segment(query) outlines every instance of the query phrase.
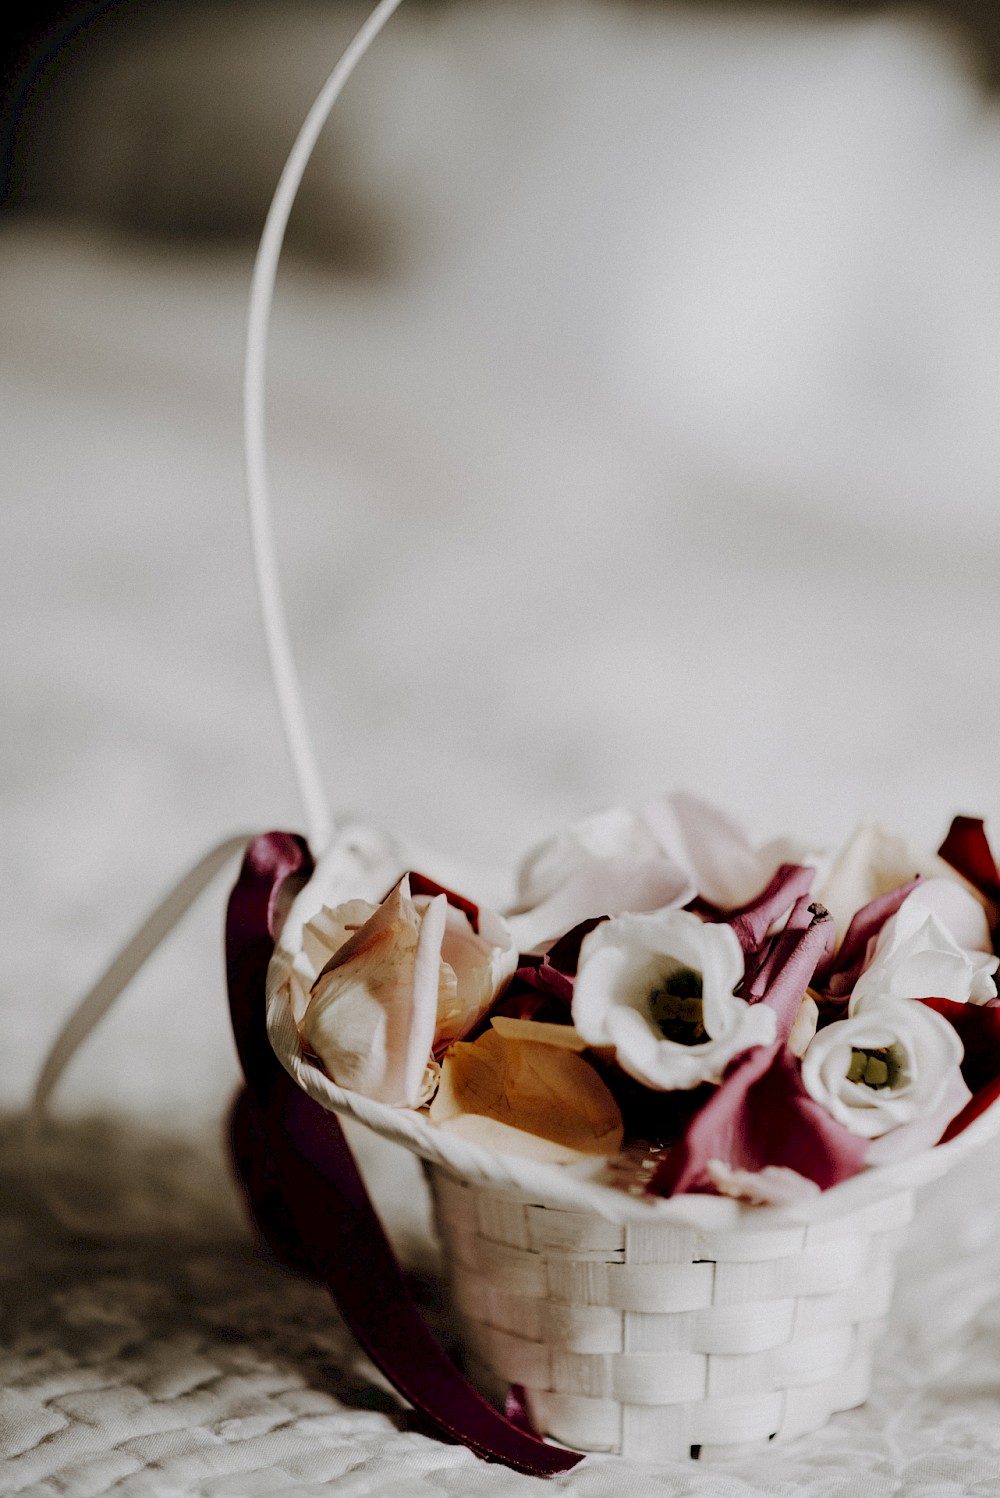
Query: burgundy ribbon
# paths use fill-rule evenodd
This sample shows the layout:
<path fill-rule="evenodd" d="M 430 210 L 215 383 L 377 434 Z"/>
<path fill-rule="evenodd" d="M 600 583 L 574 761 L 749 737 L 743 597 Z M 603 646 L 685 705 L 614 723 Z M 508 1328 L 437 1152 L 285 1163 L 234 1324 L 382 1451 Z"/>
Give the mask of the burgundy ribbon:
<path fill-rule="evenodd" d="M 536 1477 L 567 1471 L 582 1459 L 578 1454 L 549 1445 L 490 1406 L 462 1376 L 432 1336 L 409 1292 L 402 1272 L 375 1213 L 336 1116 L 307 1096 L 284 1071 L 271 1049 L 265 1027 L 265 979 L 289 885 L 302 883 L 314 867 L 305 841 L 288 833 L 269 833 L 251 842 L 229 903 L 226 932 L 228 988 L 234 1035 L 247 1086 L 235 1105 L 232 1127 L 234 1158 L 254 1222 L 274 1256 L 290 1267 L 312 1273 L 326 1286 L 355 1339 L 396 1389 L 440 1431 L 485 1457 Z"/>

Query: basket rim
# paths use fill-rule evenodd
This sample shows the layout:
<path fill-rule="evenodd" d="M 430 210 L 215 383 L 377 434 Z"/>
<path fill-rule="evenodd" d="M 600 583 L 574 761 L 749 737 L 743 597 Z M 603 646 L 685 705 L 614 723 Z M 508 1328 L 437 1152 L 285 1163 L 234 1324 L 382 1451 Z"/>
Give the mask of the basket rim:
<path fill-rule="evenodd" d="M 898 1162 L 863 1168 L 857 1175 L 788 1207 L 757 1206 L 718 1196 L 688 1194 L 670 1198 L 638 1197 L 595 1178 L 604 1161 L 565 1165 L 502 1154 L 439 1129 L 417 1110 L 389 1106 L 340 1087 L 306 1057 L 292 1011 L 291 981 L 301 951 L 303 927 L 322 906 L 352 898 L 381 899 L 386 889 L 413 863 L 397 841 L 360 823 L 343 829 L 316 864 L 315 870 L 292 904 L 268 968 L 266 987 L 266 1022 L 270 1042 L 279 1061 L 298 1086 L 325 1109 L 353 1120 L 461 1180 L 560 1209 L 590 1212 L 617 1223 L 671 1222 L 695 1227 L 765 1229 L 788 1223 L 808 1224 L 861 1211 L 904 1190 L 913 1189 L 939 1177 L 1000 1132 L 1000 1104 L 990 1106 L 957 1137 Z"/>

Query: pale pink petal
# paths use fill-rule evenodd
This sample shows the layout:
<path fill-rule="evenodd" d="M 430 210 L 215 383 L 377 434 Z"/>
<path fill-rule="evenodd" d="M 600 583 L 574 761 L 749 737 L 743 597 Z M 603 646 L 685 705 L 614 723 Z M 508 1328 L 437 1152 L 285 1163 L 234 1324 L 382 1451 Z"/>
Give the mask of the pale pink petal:
<path fill-rule="evenodd" d="M 636 812 L 626 807 L 610 807 L 587 816 L 549 837 L 529 851 L 519 869 L 517 883 L 517 909 L 535 908 L 567 882 L 578 868 L 591 862 L 617 858 L 644 859 L 661 857 L 661 852 L 655 839 Z"/>
<path fill-rule="evenodd" d="M 803 844 L 782 838 L 757 849 L 739 824 L 714 805 L 686 793 L 677 793 L 651 802 L 639 814 L 667 855 L 689 874 L 701 897 L 723 910 L 732 910 L 752 900 L 768 883 L 782 864 L 815 862 Z"/>
<path fill-rule="evenodd" d="M 630 913 L 643 913 L 686 904 L 695 894 L 694 887 L 684 874 L 666 859 L 621 857 L 592 859 L 578 868 L 565 883 L 535 908 L 507 917 L 516 948 L 524 954 L 541 954 L 572 929 L 588 919 Z"/>
<path fill-rule="evenodd" d="M 702 897 L 724 909 L 730 909 L 745 903 L 758 893 L 767 876 L 761 877 L 760 859 L 742 827 L 718 808 L 687 793 L 678 793 L 649 803 L 641 809 L 641 816 L 668 855 L 689 874 Z"/>
<path fill-rule="evenodd" d="M 513 974 L 517 964 L 518 955 L 506 924 L 499 916 L 485 908 L 477 910 L 478 930 L 474 929 L 467 914 L 449 899 L 446 908 L 446 923 L 441 949 L 441 959 L 454 974 L 455 984 L 440 993 L 434 1045 L 437 1052 L 470 1033 L 484 1017 L 497 994 Z"/>

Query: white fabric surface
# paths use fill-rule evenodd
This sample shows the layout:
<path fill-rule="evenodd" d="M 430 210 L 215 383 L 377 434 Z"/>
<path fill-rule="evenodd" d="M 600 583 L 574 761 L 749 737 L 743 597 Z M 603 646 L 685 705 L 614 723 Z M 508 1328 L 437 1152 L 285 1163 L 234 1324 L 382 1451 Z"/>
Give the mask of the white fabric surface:
<path fill-rule="evenodd" d="M 582 810 L 684 784 L 741 811 L 761 837 L 787 828 L 831 842 L 868 810 L 932 844 L 958 809 L 1000 820 L 995 764 L 1000 328 L 995 256 L 1000 148 L 997 119 L 949 53 L 910 23 L 756 22 L 567 5 L 469 14 L 394 49 L 380 76 L 383 90 L 418 57 L 446 56 L 434 80 L 382 111 L 362 88 L 342 129 L 392 205 L 402 256 L 391 278 L 337 278 L 291 266 L 280 288 L 274 366 L 274 480 L 294 633 L 332 799 L 466 867 L 503 871 L 531 841 Z M 4 1007 L 0 1017 L 0 1097 L 18 1109 L 54 1027 L 156 893 L 211 840 L 237 825 L 297 825 L 253 610 L 241 506 L 237 388 L 248 261 L 237 254 L 159 250 L 13 223 L 0 236 L 5 527 L 0 590 L 11 642 L 4 652 Z M 390 1408 L 355 1408 L 371 1384 L 322 1296 L 254 1262 L 213 1139 L 236 1074 L 221 991 L 221 889 L 166 948 L 67 1080 L 66 1108 L 107 1121 L 67 1130 L 62 1162 L 92 1201 L 119 1182 L 108 1220 L 129 1221 L 141 1201 L 174 1220 L 150 1246 L 85 1246 L 67 1239 L 31 1207 L 12 1124 L 5 1136 L 0 1489 L 36 1497 L 297 1492 L 518 1495 L 543 1488 L 402 1428 Z M 614 1494 L 1000 1495 L 997 1152 L 993 1148 L 926 1192 L 872 1402 L 807 1442 L 725 1468 L 642 1471 L 590 1460 L 556 1489 L 593 1498 Z M 376 1192 L 411 1263 L 433 1264 L 409 1159 L 372 1151 Z M 140 1128 L 182 1132 L 188 1141 L 143 1154 Z M 466 880 L 500 895 L 502 876 Z"/>

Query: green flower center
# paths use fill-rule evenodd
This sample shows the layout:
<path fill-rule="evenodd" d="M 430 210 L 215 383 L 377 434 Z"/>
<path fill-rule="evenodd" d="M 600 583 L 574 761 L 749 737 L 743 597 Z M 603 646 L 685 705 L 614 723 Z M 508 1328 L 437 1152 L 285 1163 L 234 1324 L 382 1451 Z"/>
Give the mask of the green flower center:
<path fill-rule="evenodd" d="M 849 1066 L 846 1075 L 847 1080 L 864 1085 L 874 1090 L 892 1089 L 898 1079 L 900 1068 L 892 1047 L 873 1048 L 853 1047 Z"/>
<path fill-rule="evenodd" d="M 700 1045 L 709 1038 L 703 1022 L 703 990 L 702 975 L 693 969 L 678 963 L 663 976 L 649 994 L 648 999 L 650 1017 L 665 1039 L 684 1045 Z"/>

